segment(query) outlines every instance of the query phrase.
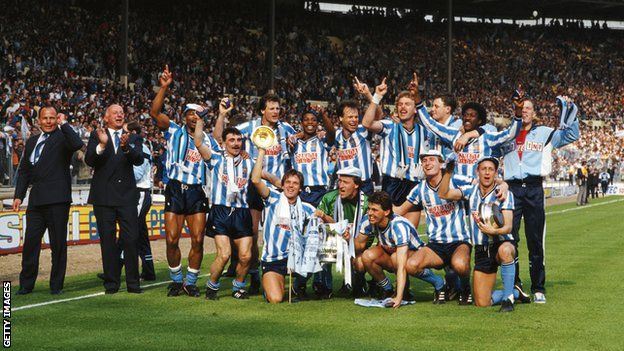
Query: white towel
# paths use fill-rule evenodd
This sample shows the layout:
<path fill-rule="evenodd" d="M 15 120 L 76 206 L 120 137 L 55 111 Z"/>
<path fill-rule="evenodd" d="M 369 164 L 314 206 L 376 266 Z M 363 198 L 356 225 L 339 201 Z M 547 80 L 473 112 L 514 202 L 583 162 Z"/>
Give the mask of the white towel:
<path fill-rule="evenodd" d="M 227 185 L 227 193 L 226 197 L 228 202 L 235 202 L 237 197 L 240 193 L 240 190 L 237 184 L 236 180 L 235 163 L 236 159 L 226 154 L 226 164 L 228 180 Z"/>

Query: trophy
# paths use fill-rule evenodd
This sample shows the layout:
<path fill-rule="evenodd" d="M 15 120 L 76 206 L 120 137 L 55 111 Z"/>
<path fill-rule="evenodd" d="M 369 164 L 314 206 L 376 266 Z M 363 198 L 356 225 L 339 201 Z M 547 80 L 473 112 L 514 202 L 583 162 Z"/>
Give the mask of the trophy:
<path fill-rule="evenodd" d="M 495 203 L 481 203 L 479 206 L 479 216 L 480 220 L 484 223 L 489 223 L 492 227 L 497 228 L 501 228 L 504 224 L 504 218 L 500 206 Z"/>
<path fill-rule="evenodd" d="M 253 130 L 251 137 L 251 141 L 259 148 L 265 149 L 265 150 L 271 147 L 276 144 L 276 139 L 275 132 L 270 127 L 264 126 L 259 126 Z"/>

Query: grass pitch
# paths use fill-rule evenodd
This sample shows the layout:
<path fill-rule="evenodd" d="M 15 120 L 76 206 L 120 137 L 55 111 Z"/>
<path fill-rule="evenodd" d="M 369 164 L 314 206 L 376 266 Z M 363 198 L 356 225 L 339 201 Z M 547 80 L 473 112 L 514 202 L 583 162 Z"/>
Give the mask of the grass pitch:
<path fill-rule="evenodd" d="M 548 302 L 544 305 L 518 305 L 512 314 L 498 314 L 498 307 L 478 308 L 471 306 L 458 306 L 455 302 L 437 306 L 431 304 L 432 288 L 412 277 L 412 289 L 418 301 L 415 305 L 393 310 L 357 307 L 352 300 L 337 298 L 326 301 L 312 301 L 295 304 L 268 305 L 258 295 L 246 301 L 239 301 L 229 297 L 229 283 L 225 278 L 219 301 L 183 297 L 166 298 L 166 283 L 146 288 L 144 295 L 121 293 L 110 296 L 100 296 L 22 309 L 17 308 L 55 300 L 49 294 L 47 284 L 39 283 L 34 293 L 26 296 L 13 296 L 12 331 L 12 348 L 19 350 L 72 350 L 85 349 L 108 350 L 116 349 L 139 350 L 420 350 L 541 350 L 545 349 L 604 350 L 623 350 L 624 346 L 621 327 L 624 322 L 624 305 L 621 300 L 624 242 L 624 197 L 611 197 L 590 202 L 590 206 L 579 208 L 572 204 L 547 207 L 547 226 L 546 253 Z M 65 293 L 56 300 L 82 296 L 103 291 L 100 281 L 92 274 L 67 278 Z M 522 240 L 520 247 L 521 273 L 525 286 L 530 286 L 526 245 Z M 167 281 L 166 265 L 160 264 L 157 268 L 159 281 Z M 204 272 L 212 260 L 212 255 L 204 258 Z M 203 285 L 207 279 L 205 275 L 197 284 Z M 341 279 L 335 275 L 334 280 L 337 286 Z"/>

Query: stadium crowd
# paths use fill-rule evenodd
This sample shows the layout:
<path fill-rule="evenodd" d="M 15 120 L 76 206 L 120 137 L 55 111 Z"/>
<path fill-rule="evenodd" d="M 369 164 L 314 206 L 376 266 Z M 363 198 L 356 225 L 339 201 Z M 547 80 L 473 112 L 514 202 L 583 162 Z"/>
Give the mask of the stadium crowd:
<path fill-rule="evenodd" d="M 0 37 L 0 113 L 3 185 L 17 168 L 25 139 L 38 128 L 33 124 L 39 108 L 49 102 L 69 115 L 72 126 L 85 140 L 99 123 L 105 106 L 115 100 L 125 107 L 128 120 L 141 120 L 155 157 L 162 154 L 165 141 L 149 116 L 148 110 L 163 62 L 168 62 L 177 80 L 165 107 L 179 121 L 184 103 L 200 102 L 216 113 L 217 100 L 224 95 L 232 96 L 236 107 L 229 119 L 239 122 L 254 117 L 257 98 L 266 91 L 267 27 L 262 4 L 212 8 L 210 2 L 185 2 L 172 11 L 140 3 L 130 12 L 129 69 L 130 91 L 117 82 L 119 73 L 117 51 L 119 30 L 118 7 L 93 1 L 77 2 L 43 2 L 38 8 L 12 0 L 1 14 Z M 601 121 L 605 126 L 596 128 L 583 124 L 580 141 L 556 152 L 552 179 L 566 178 L 568 168 L 586 160 L 599 169 L 614 169 L 615 179 L 621 179 L 624 151 L 614 132 L 623 129 L 624 72 L 622 32 L 596 28 L 584 29 L 558 25 L 524 27 L 478 23 L 456 23 L 454 37 L 453 93 L 460 102 L 478 101 L 484 104 L 491 118 L 510 115 L 509 96 L 517 82 L 522 81 L 529 95 L 534 98 L 543 124 L 553 126 L 557 125 L 555 95 L 566 94 L 578 102 L 581 121 Z M 301 10 L 279 9 L 276 26 L 276 92 L 283 100 L 283 118 L 297 128 L 307 100 L 326 101 L 332 107 L 342 100 L 356 97 L 351 84 L 354 75 L 374 86 L 384 77 L 388 77 L 389 102 L 406 86 L 410 71 L 419 71 L 426 80 L 421 83 L 427 99 L 446 90 L 446 26 L 442 21 L 428 22 L 414 14 L 383 16 L 382 12 L 368 13 L 355 10 L 350 14 L 305 13 Z M 76 157 L 73 170 L 77 180 L 88 181 L 88 167 Z M 200 20 L 186 23 L 189 11 L 206 14 Z"/>

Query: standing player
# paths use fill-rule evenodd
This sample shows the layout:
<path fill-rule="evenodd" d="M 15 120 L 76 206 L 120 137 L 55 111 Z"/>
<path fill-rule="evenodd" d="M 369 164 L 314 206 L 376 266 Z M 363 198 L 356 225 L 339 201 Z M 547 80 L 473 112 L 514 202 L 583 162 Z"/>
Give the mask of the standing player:
<path fill-rule="evenodd" d="M 470 235 L 464 219 L 465 213 L 463 204 L 459 201 L 449 201 L 441 199 L 438 193 L 440 183 L 442 179 L 441 169 L 443 161 L 441 153 L 436 150 L 430 150 L 420 155 L 426 180 L 420 183 L 410 192 L 405 203 L 394 211 L 400 215 L 408 211 L 414 206 L 419 210 L 425 210 L 427 225 L 427 233 L 429 240 L 425 247 L 418 251 L 407 260 L 407 272 L 412 275 L 420 276 L 425 268 L 434 268 L 439 269 L 450 265 L 459 276 L 461 281 L 459 303 L 464 306 L 472 303 L 469 281 L 470 275 L 470 254 L 471 250 Z M 435 287 L 434 304 L 441 304 L 445 302 L 445 287 L 443 282 Z"/>
<path fill-rule="evenodd" d="M 372 194 L 374 188 L 372 180 L 373 160 L 370 141 L 373 135 L 363 126 L 359 122 L 359 104 L 353 100 L 344 100 L 338 106 L 337 111 L 340 118 L 341 127 L 336 130 L 337 166 L 338 170 L 343 169 L 348 167 L 352 167 L 360 170 L 362 183 L 361 190 L 366 195 Z"/>
<path fill-rule="evenodd" d="M 328 115 L 326 110 L 317 107 L 316 109 L 311 109 L 303 113 L 301 121 L 302 125 L 302 130 L 299 134 L 291 150 L 292 156 L 291 156 L 293 168 L 304 175 L 304 189 L 300 196 L 303 201 L 307 202 L 316 207 L 327 190 L 329 183 L 329 167 L 328 163 L 329 159 L 328 153 L 335 140 L 335 129 L 331 120 Z M 326 138 L 321 138 L 317 135 L 320 117 L 322 118 L 326 133 Z"/>
<path fill-rule="evenodd" d="M 254 163 L 249 158 L 241 157 L 242 141 L 242 135 L 238 129 L 231 127 L 225 129 L 222 136 L 224 150 L 220 152 L 212 151 L 204 142 L 203 121 L 198 119 L 195 126 L 194 137 L 195 145 L 208 165 L 212 172 L 211 183 L 211 205 L 206 231 L 207 236 L 214 238 L 217 251 L 216 257 L 210 268 L 210 277 L 207 283 L 206 294 L 207 299 L 216 300 L 220 284 L 219 280 L 225 265 L 230 258 L 231 252 L 230 239 L 238 251 L 238 261 L 236 269 L 236 276 L 232 284 L 232 296 L 238 299 L 248 299 L 245 278 L 249 269 L 249 263 L 251 258 L 252 236 L 252 222 L 247 200 L 248 181 Z"/>
<path fill-rule="evenodd" d="M 476 306 L 482 307 L 501 303 L 500 312 L 513 312 L 514 299 L 521 296 L 514 290 L 516 243 L 511 232 L 512 227 L 514 203 L 512 194 L 508 195 L 505 201 L 498 200 L 495 193 L 497 186 L 496 181 L 499 163 L 495 157 L 483 157 L 477 163 L 478 184 L 465 184 L 459 188 L 451 187 L 454 162 L 447 163 L 439 190 L 440 197 L 450 201 L 465 199 L 469 200 L 470 226 L 473 243 L 475 247 L 475 262 L 473 282 L 473 292 Z M 500 228 L 494 228 L 491 223 L 483 221 L 480 215 L 481 206 L 490 206 L 495 205 L 501 209 L 504 222 Z M 501 275 L 503 283 L 503 290 L 492 291 L 496 281 L 496 275 L 499 264 L 501 268 Z"/>
<path fill-rule="evenodd" d="M 531 284 L 531 291 L 534 295 L 534 303 L 545 303 L 545 274 L 544 255 L 545 223 L 543 180 L 551 172 L 553 148 L 560 148 L 577 140 L 580 136 L 578 119 L 576 117 L 577 107 L 568 97 L 559 97 L 558 102 L 561 107 L 560 124 L 559 129 L 555 129 L 538 124 L 533 100 L 525 99 L 522 104 L 522 129 L 516 138 L 503 146 L 504 164 L 504 179 L 509 185 L 515 199 L 513 230 L 514 237 L 519 241 L 519 231 L 521 219 L 524 215 L 524 225 L 529 253 Z"/>
<path fill-rule="evenodd" d="M 506 142 L 513 139 L 520 130 L 521 120 L 517 114 L 510 126 L 506 129 L 500 132 L 486 131 L 483 127 L 487 121 L 487 114 L 485 109 L 481 104 L 474 102 L 468 102 L 462 106 L 463 135 L 461 129 L 446 126 L 438 122 L 431 117 L 424 106 L 417 89 L 415 89 L 415 98 L 421 123 L 430 131 L 438 136 L 447 147 L 451 147 L 455 141 L 458 141 L 456 149 L 458 153 L 456 174 L 474 178 L 476 173 L 476 163 L 482 156 L 491 156 L 500 147 Z M 417 85 L 417 78 L 414 74 L 415 84 Z"/>
<path fill-rule="evenodd" d="M 427 142 L 427 132 L 423 127 L 415 123 L 416 112 L 414 99 L 410 91 L 403 91 L 396 97 L 396 105 L 397 115 L 400 122 L 395 122 L 389 119 L 378 121 L 375 117 L 380 101 L 387 92 L 387 86 L 384 78 L 381 84 L 376 87 L 374 95 L 362 121 L 362 125 L 367 128 L 369 132 L 376 133 L 381 136 L 381 157 L 382 189 L 389 194 L 395 207 L 404 203 L 407 195 L 419 181 L 420 172 L 419 154 L 425 150 Z"/>
<path fill-rule="evenodd" d="M 251 176 L 252 182 L 259 195 L 264 201 L 265 208 L 263 226 L 263 236 L 264 244 L 262 252 L 262 283 L 266 300 L 270 303 L 279 303 L 283 300 L 285 277 L 287 273 L 288 245 L 293 231 L 301 232 L 305 231 L 305 224 L 314 213 L 314 208 L 307 203 L 302 202 L 299 196 L 302 190 L 303 176 L 300 172 L 293 170 L 288 170 L 282 177 L 281 183 L 283 192 L 279 193 L 272 187 L 267 186 L 262 178 L 263 161 L 265 157 L 265 150 L 260 148 L 258 151 L 257 160 Z"/>
<path fill-rule="evenodd" d="M 278 143 L 266 150 L 266 158 L 263 169 L 265 173 L 271 174 L 280 179 L 291 166 L 291 162 L 287 146 L 287 141 L 290 136 L 294 135 L 295 131 L 291 125 L 279 119 L 281 110 L 279 96 L 270 93 L 263 96 L 260 100 L 258 106 L 260 117 L 236 126 L 241 131 L 245 150 L 252 159 L 257 159 L 258 149 L 251 141 L 252 132 L 259 126 L 266 126 L 274 130 Z M 255 187 L 250 187 L 248 194 L 248 203 L 251 212 L 253 236 L 251 266 L 250 270 L 251 282 L 249 294 L 258 294 L 260 286 L 260 281 L 258 269 L 258 229 L 264 205 L 262 198 L 258 194 Z M 224 116 L 218 116 L 213 135 L 217 141 L 222 142 L 221 138 L 224 125 Z M 236 254 L 233 254 L 232 265 L 236 260 Z"/>
<path fill-rule="evenodd" d="M 205 182 L 205 166 L 201 156 L 194 143 L 193 137 L 196 121 L 200 118 L 197 114 L 203 112 L 203 108 L 195 104 L 186 104 L 183 113 L 186 125 L 179 125 L 171 120 L 168 116 L 161 111 L 168 88 L 173 80 L 167 65 L 159 78 L 161 87 L 152 103 L 150 114 L 156 121 L 157 127 L 167 132 L 166 171 L 169 180 L 165 190 L 165 224 L 167 251 L 167 256 L 172 282 L 169 286 L 168 296 L 178 296 L 183 290 L 190 296 L 199 297 L 200 293 L 196 284 L 203 256 L 204 229 L 206 224 L 207 198 L 202 187 Z M 182 230 L 185 222 L 188 226 L 191 239 L 191 247 L 188 257 L 188 267 L 184 285 L 179 244 Z M 228 113 L 232 107 L 228 109 L 220 105 L 219 114 L 224 115 Z"/>

